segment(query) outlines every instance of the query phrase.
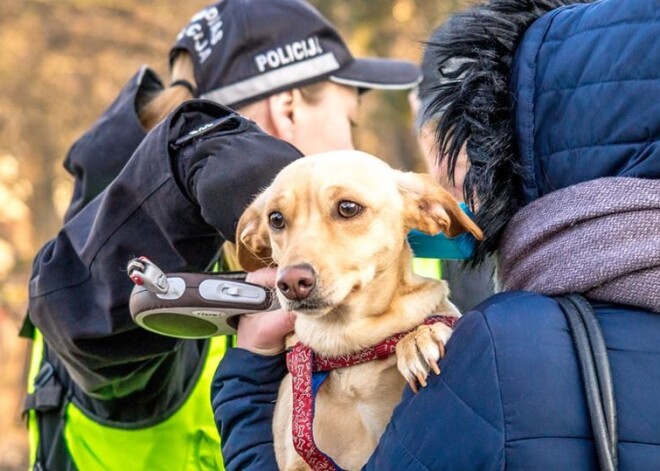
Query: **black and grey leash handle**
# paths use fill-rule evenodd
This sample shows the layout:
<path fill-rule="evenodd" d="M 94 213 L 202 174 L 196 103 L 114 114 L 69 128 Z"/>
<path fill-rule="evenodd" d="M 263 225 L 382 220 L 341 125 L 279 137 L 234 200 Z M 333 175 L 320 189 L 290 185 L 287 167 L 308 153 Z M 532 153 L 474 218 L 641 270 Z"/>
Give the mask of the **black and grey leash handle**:
<path fill-rule="evenodd" d="M 592 307 L 585 298 L 577 294 L 571 294 L 566 296 L 556 298 L 565 315 L 569 325 L 578 357 L 589 410 L 599 463 L 602 470 L 612 471 L 618 468 L 617 446 L 618 440 L 616 411 L 611 374 L 606 348 L 600 328 Z"/>

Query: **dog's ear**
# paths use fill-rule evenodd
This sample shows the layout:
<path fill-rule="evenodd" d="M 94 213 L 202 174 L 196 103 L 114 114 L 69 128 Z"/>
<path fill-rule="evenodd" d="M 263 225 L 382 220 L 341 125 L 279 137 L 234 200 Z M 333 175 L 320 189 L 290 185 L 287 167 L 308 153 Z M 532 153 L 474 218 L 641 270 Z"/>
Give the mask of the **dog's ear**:
<path fill-rule="evenodd" d="M 404 223 L 407 229 L 416 229 L 431 235 L 443 232 L 450 238 L 464 232 L 469 232 L 479 240 L 483 240 L 483 233 L 479 228 L 461 208 L 455 198 L 429 175 L 407 172 L 397 172 L 397 181 L 399 189 L 404 199 Z"/>
<path fill-rule="evenodd" d="M 265 194 L 262 193 L 249 205 L 240 218 L 238 224 L 236 232 L 236 243 L 238 260 L 243 270 L 252 271 L 272 265 L 270 241 L 265 219 L 263 213 L 265 205 Z"/>

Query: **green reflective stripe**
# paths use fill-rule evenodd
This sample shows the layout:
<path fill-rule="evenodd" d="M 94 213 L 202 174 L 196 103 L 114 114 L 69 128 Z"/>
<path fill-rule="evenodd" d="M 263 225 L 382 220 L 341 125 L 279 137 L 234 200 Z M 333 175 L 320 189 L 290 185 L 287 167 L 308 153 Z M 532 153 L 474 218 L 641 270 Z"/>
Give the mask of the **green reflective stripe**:
<path fill-rule="evenodd" d="M 35 329 L 32 348 L 30 363 L 27 381 L 27 393 L 30 394 L 34 392 L 34 380 L 39 372 L 43 354 L 43 338 L 39 331 Z M 30 453 L 29 454 L 29 469 L 33 470 L 36 459 L 36 454 L 39 437 L 39 434 L 36 413 L 33 409 L 28 412 L 28 440 Z"/>
<path fill-rule="evenodd" d="M 442 275 L 441 264 L 441 260 L 437 259 L 425 258 L 413 258 L 412 265 L 413 263 L 413 271 L 418 275 L 430 278 L 441 279 Z"/>
<path fill-rule="evenodd" d="M 119 429 L 98 424 L 73 404 L 69 404 L 66 411 L 65 439 L 70 453 L 77 468 L 84 471 L 105 470 L 121 471 L 136 470 L 224 470 L 220 448 L 220 440 L 213 417 L 210 394 L 212 379 L 216 368 L 226 349 L 227 341 L 225 337 L 217 337 L 212 339 L 203 371 L 193 391 L 182 407 L 164 422 L 143 429 L 131 430 Z"/>

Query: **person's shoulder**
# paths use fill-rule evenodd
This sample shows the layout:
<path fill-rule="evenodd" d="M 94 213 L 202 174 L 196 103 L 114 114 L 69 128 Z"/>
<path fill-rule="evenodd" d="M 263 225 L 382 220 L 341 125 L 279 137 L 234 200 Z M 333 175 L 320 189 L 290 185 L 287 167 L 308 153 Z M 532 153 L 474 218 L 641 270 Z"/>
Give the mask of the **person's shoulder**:
<path fill-rule="evenodd" d="M 541 345 L 554 345 L 571 340 L 567 334 L 567 326 L 565 318 L 556 300 L 550 297 L 535 293 L 522 291 L 513 291 L 496 294 L 478 305 L 471 311 L 465 314 L 459 323 L 454 335 L 465 339 L 461 342 L 469 349 L 474 347 L 474 339 L 479 339 L 480 344 L 489 348 L 499 369 L 503 368 L 508 369 L 515 364 L 538 361 L 547 354 L 546 350 L 537 347 Z"/>
<path fill-rule="evenodd" d="M 491 315 L 498 312 L 502 309 L 509 309 L 514 306 L 518 306 L 531 304 L 542 303 L 548 301 L 553 302 L 552 298 L 538 293 L 527 291 L 506 291 L 495 294 L 476 306 L 473 310 L 484 312 L 486 314 Z"/>
<path fill-rule="evenodd" d="M 563 319 L 563 315 L 556 300 L 551 297 L 528 291 L 510 291 L 493 295 L 478 305 L 472 310 L 482 316 L 491 330 L 498 330 L 505 326 L 507 331 L 515 330 L 520 328 L 525 329 L 530 327 L 547 325 L 551 318 Z"/>

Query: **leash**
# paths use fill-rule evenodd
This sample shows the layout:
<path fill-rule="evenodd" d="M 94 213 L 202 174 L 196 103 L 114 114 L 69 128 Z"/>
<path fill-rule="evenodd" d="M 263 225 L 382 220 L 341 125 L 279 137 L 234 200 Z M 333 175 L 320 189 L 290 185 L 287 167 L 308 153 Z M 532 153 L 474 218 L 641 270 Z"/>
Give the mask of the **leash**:
<path fill-rule="evenodd" d="M 293 406 L 292 429 L 293 441 L 296 451 L 314 471 L 337 471 L 342 470 L 334 461 L 316 446 L 313 435 L 314 403 L 317 392 L 331 370 L 352 366 L 375 360 L 386 358 L 395 353 L 396 343 L 411 331 L 396 334 L 371 347 L 354 354 L 332 357 L 324 357 L 316 354 L 308 347 L 299 342 L 286 355 L 287 367 L 292 376 L 293 394 Z M 426 318 L 423 325 L 429 325 L 441 322 L 452 329 L 459 318 L 439 315 Z"/>

